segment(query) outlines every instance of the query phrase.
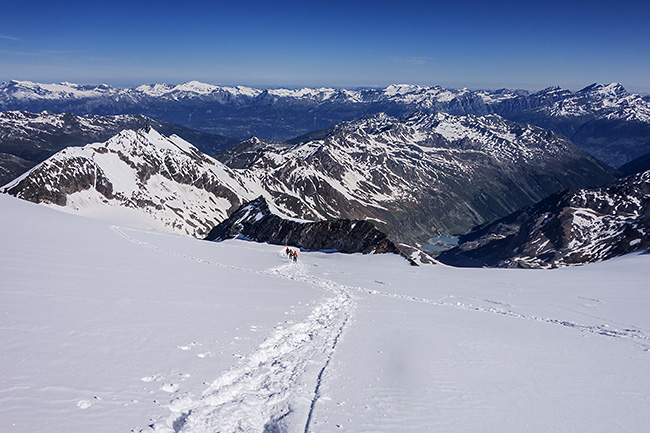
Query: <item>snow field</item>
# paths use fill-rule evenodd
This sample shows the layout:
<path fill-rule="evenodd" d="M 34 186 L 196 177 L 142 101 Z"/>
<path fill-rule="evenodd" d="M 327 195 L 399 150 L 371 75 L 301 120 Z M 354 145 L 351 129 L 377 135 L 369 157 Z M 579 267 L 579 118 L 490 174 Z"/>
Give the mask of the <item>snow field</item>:
<path fill-rule="evenodd" d="M 457 269 L 442 266 L 412 267 L 399 257 L 390 255 L 367 256 L 301 252 L 298 264 L 289 263 L 281 247 L 235 240 L 213 243 L 89 220 L 0 195 L 0 268 L 1 272 L 0 349 L 0 432 L 104 432 L 127 431 L 190 432 L 479 432 L 550 431 L 645 432 L 650 411 L 650 329 L 648 281 L 650 255 L 633 255 L 593 265 L 548 271 Z"/>
<path fill-rule="evenodd" d="M 309 315 L 312 302 L 322 297 L 322 291 L 301 283 L 264 274 L 244 273 L 234 266 L 213 266 L 160 252 L 169 243 L 203 244 L 195 240 L 155 234 L 162 244 L 157 250 L 129 240 L 107 225 L 1 196 L 3 209 L 1 227 L 3 243 L 0 264 L 2 271 L 1 350 L 0 359 L 4 373 L 0 381 L 0 431 L 48 432 L 75 431 L 111 432 L 143 429 L 169 413 L 169 402 L 191 392 L 199 394 L 222 372 L 237 364 L 238 360 L 261 344 L 277 325 Z M 274 267 L 283 260 L 275 253 L 268 255 Z M 244 259 L 250 252 L 244 248 L 235 258 Z M 128 236 L 137 232 L 123 230 Z"/>

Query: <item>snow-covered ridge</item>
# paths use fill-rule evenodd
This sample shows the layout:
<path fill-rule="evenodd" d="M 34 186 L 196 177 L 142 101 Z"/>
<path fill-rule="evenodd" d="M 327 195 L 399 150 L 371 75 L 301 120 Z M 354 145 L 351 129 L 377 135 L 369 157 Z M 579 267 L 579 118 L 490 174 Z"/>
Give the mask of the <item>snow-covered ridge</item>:
<path fill-rule="evenodd" d="M 78 129 L 83 130 L 94 130 L 101 131 L 109 125 L 119 125 L 135 119 L 143 119 L 145 116 L 127 114 L 110 116 L 101 116 L 93 115 L 77 116 L 70 114 L 58 114 L 47 111 L 43 111 L 39 113 L 32 113 L 24 111 L 2 111 L 0 114 L 0 126 L 3 132 L 0 132 L 0 139 L 7 136 L 3 134 L 17 134 L 28 136 L 31 134 L 37 134 L 43 132 L 38 127 L 44 127 L 50 129 L 63 127 L 67 121 L 73 121 Z"/>
<path fill-rule="evenodd" d="M 264 94 L 280 98 L 310 99 L 324 101 L 336 96 L 344 95 L 352 99 L 356 99 L 356 92 L 326 88 L 312 88 L 290 89 L 283 88 L 271 89 L 262 89 L 243 86 L 221 86 L 192 81 L 177 85 L 161 84 L 146 84 L 133 88 L 121 88 L 104 85 L 95 86 L 91 85 L 80 85 L 66 82 L 55 84 L 45 84 L 28 81 L 14 81 L 0 84 L 0 100 L 10 98 L 21 100 L 93 99 L 94 98 L 115 97 L 119 99 L 130 98 L 138 99 L 143 97 L 168 99 L 212 97 L 216 99 L 224 95 L 228 95 L 232 98 L 254 98 Z"/>
<path fill-rule="evenodd" d="M 52 85 L 13 81 L 0 84 L 0 110 L 25 110 L 35 112 L 46 110 L 59 113 L 71 112 L 77 114 L 126 114 L 135 112 L 205 132 L 243 140 L 254 135 L 272 140 L 284 141 L 330 127 L 341 122 L 385 111 L 397 116 L 409 116 L 416 112 L 482 116 L 496 114 L 513 121 L 533 124 L 565 135 L 577 145 L 611 166 L 618 167 L 642 155 L 650 138 L 650 99 L 629 93 L 619 84 L 595 84 L 574 92 L 554 86 L 535 93 L 520 90 L 476 90 L 397 84 L 383 88 L 345 89 L 332 88 L 264 89 L 242 86 L 220 86 L 192 81 L 176 85 L 148 84 L 129 89 L 106 86 L 84 86 L 68 83 Z"/>
<path fill-rule="evenodd" d="M 448 89 L 438 86 L 422 86 L 406 84 L 394 84 L 382 89 L 288 88 L 275 88 L 265 89 L 242 86 L 222 86 L 193 81 L 176 85 L 162 84 L 146 84 L 133 88 L 121 88 L 104 85 L 81 85 L 67 82 L 48 84 L 14 80 L 0 84 L 0 106 L 12 107 L 12 101 L 33 102 L 44 101 L 72 103 L 77 100 L 96 100 L 108 104 L 119 102 L 135 104 L 151 101 L 175 101 L 196 99 L 208 102 L 239 105 L 274 99 L 308 101 L 319 104 L 330 101 L 340 103 L 369 104 L 386 102 L 410 105 L 420 109 L 450 112 L 454 114 L 482 114 L 508 112 L 516 105 L 524 109 L 542 110 L 547 116 L 566 117 L 593 115 L 604 118 L 650 122 L 650 103 L 639 95 L 628 93 L 620 83 L 594 84 L 576 92 L 567 91 L 556 86 L 531 94 L 526 92 L 503 89 L 494 91 L 461 89 Z"/>
<path fill-rule="evenodd" d="M 393 213 L 400 212 L 402 232 L 411 219 L 427 218 L 426 224 L 432 224 L 444 231 L 453 230 L 447 224 L 455 206 L 465 206 L 472 201 L 472 187 L 458 188 L 458 184 L 478 185 L 485 184 L 516 183 L 530 193 L 541 186 L 536 181 L 524 187 L 521 180 L 534 173 L 556 179 L 550 182 L 568 185 L 556 171 L 563 164 L 583 165 L 590 173 L 603 172 L 587 156 L 563 137 L 532 126 L 512 123 L 497 116 L 457 116 L 439 113 L 417 115 L 401 119 L 381 114 L 337 125 L 324 137 L 288 145 L 251 139 L 221 156 L 223 161 L 243 169 L 260 184 L 271 190 L 275 200 L 291 208 L 296 215 L 313 220 L 337 218 L 368 218 L 380 221 L 394 221 Z M 478 203 L 471 213 L 481 213 L 485 211 Z M 385 223 L 389 234 L 396 234 L 390 223 Z M 492 198 L 499 202 L 512 202 L 512 197 L 498 199 Z M 540 199 L 552 191 L 537 191 Z M 442 209 L 447 209 L 446 214 L 433 217 Z M 428 215 L 416 216 L 420 211 Z M 602 180 L 611 179 L 607 174 Z"/>
<path fill-rule="evenodd" d="M 119 89 L 106 85 L 81 85 L 67 82 L 46 84 L 29 81 L 21 81 L 13 80 L 0 85 L 0 91 L 11 97 L 18 99 L 52 99 L 80 99 L 101 97 L 116 93 Z"/>
<path fill-rule="evenodd" d="M 240 205 L 242 199 L 253 198 L 254 194 L 238 179 L 228 167 L 200 152 L 191 144 L 177 136 L 165 137 L 152 128 L 148 127 L 137 131 L 127 129 L 105 142 L 89 144 L 83 147 L 69 147 L 59 152 L 27 173 L 4 187 L 2 191 L 32 201 L 61 206 L 64 210 L 85 215 L 97 216 L 118 214 L 125 218 L 134 217 L 140 222 L 148 221 L 147 225 L 194 236 L 204 235 L 219 221 L 226 217 L 229 210 Z"/>
<path fill-rule="evenodd" d="M 650 122 L 650 103 L 637 94 L 629 94 L 620 83 L 612 83 L 607 85 L 597 84 L 589 86 L 555 103 L 545 110 L 551 116 L 563 117 L 596 116 L 608 119 L 617 119 L 631 121 Z"/>

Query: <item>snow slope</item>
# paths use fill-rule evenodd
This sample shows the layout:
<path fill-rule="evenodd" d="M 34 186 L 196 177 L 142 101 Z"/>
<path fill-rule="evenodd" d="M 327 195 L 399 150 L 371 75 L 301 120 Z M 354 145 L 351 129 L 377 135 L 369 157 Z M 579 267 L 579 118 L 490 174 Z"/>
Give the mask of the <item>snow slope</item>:
<path fill-rule="evenodd" d="M 364 256 L 302 252 L 298 264 L 289 263 L 279 247 L 238 241 L 215 243 L 130 228 L 59 212 L 4 195 L 0 197 L 0 273 L 0 366 L 0 431 L 5 432 L 320 432 L 513 432 L 518 431 L 645 432 L 650 411 L 650 328 L 648 280 L 650 255 L 632 255 L 593 265 L 549 271 L 461 269 L 440 266 L 414 268 L 395 255 Z"/>

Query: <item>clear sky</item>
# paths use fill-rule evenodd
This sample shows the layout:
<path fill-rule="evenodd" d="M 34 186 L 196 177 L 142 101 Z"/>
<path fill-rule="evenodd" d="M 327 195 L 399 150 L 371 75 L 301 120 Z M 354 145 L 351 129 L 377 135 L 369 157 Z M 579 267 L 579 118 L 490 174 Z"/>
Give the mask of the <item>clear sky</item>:
<path fill-rule="evenodd" d="M 239 0 L 202 2 L 180 1 L 12 1 L 4 3 L 0 12 L 0 82 L 15 79 L 50 83 L 64 81 L 88 84 L 105 83 L 124 87 L 157 82 L 173 84 L 193 80 L 225 85 L 278 86 L 331 86 L 340 87 L 381 86 L 396 83 L 494 89 L 503 87 L 536 90 L 555 84 L 574 91 L 594 82 L 620 82 L 630 91 L 650 93 L 650 0 L 542 0 L 348 1 L 253 1 Z"/>

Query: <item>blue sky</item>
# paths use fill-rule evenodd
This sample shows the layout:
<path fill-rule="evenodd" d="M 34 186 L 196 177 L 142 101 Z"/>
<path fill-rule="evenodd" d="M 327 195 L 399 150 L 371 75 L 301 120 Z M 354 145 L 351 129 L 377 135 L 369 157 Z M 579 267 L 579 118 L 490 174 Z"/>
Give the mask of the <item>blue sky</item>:
<path fill-rule="evenodd" d="M 407 1 L 262 1 L 196 2 L 134 1 L 90 2 L 86 0 L 65 2 L 15 1 L 4 5 L 0 18 L 0 82 L 14 79 L 47 82 L 105 83 L 124 87 L 156 82 L 177 83 L 194 80 L 223 85 L 282 86 L 383 86 L 394 83 L 494 89 L 504 87 L 537 90 L 555 84 L 575 90 L 595 82 L 620 82 L 630 91 L 650 93 L 650 4 L 647 0 L 593 1 Z"/>

